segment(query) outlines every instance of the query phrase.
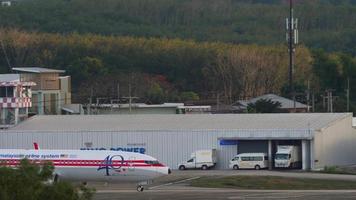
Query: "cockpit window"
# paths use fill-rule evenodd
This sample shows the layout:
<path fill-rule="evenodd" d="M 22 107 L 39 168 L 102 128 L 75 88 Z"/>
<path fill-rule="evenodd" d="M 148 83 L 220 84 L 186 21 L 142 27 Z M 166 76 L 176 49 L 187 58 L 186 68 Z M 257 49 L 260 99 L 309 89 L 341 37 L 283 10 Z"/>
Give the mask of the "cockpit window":
<path fill-rule="evenodd" d="M 145 163 L 148 164 L 153 165 L 158 164 L 160 163 L 156 160 L 146 160 Z"/>

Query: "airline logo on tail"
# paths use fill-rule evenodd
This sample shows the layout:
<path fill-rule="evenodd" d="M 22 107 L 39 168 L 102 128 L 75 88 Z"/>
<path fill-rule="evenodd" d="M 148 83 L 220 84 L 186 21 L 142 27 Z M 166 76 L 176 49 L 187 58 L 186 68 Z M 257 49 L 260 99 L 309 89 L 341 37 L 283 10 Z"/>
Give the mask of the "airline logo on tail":
<path fill-rule="evenodd" d="M 34 147 L 35 150 L 39 150 L 40 149 L 38 143 L 35 142 L 33 143 Z"/>

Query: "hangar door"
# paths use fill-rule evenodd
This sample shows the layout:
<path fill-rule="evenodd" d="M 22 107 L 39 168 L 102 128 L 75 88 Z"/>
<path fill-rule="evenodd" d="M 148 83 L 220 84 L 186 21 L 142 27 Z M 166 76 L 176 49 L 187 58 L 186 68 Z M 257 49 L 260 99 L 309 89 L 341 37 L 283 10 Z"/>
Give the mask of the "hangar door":
<path fill-rule="evenodd" d="M 238 154 L 243 153 L 268 153 L 268 141 L 266 140 L 240 140 L 238 143 L 237 148 L 237 152 Z"/>

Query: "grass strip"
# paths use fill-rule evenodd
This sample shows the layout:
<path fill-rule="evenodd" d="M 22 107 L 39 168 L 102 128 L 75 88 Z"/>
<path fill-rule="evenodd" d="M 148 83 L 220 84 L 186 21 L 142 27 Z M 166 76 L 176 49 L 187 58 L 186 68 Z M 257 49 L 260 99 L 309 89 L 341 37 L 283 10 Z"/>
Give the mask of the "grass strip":
<path fill-rule="evenodd" d="M 210 176 L 208 177 L 204 177 L 192 181 L 190 185 L 196 187 L 219 188 L 225 188 L 248 189 L 255 189 L 278 190 L 331 190 L 352 189 L 356 189 L 356 181 L 333 180 L 317 179 L 293 178 L 280 177 L 272 176 L 238 176 L 218 177 Z"/>

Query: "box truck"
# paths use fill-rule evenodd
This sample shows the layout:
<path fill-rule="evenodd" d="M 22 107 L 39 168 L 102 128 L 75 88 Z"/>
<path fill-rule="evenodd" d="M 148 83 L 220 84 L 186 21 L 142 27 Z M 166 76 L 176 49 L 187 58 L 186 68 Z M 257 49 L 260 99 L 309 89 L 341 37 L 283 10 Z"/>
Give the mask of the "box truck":
<path fill-rule="evenodd" d="M 301 152 L 300 147 L 292 145 L 278 145 L 277 147 L 277 151 L 275 155 L 274 163 L 276 168 L 297 168 L 301 166 Z"/>
<path fill-rule="evenodd" d="M 206 170 L 211 168 L 215 166 L 217 162 L 217 156 L 216 149 L 212 149 L 210 150 L 200 150 L 196 151 L 191 154 L 191 158 L 188 160 L 179 164 L 178 166 L 179 170 L 192 169 L 199 169 Z"/>

